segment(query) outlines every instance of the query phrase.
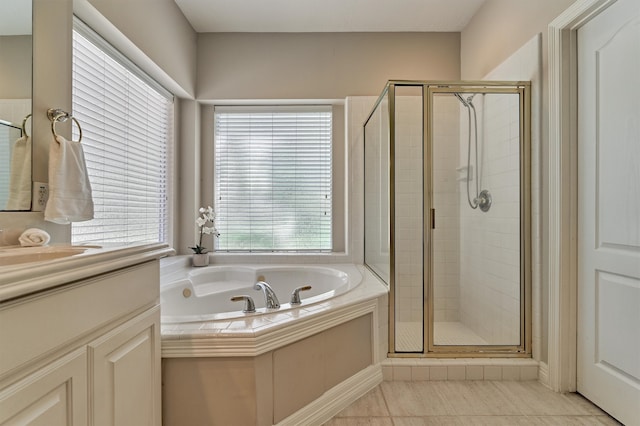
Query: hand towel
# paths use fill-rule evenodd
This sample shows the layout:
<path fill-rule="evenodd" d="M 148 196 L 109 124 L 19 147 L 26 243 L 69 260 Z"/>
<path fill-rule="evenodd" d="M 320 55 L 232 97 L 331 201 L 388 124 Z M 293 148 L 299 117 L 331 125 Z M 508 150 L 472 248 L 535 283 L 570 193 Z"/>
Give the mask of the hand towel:
<path fill-rule="evenodd" d="M 5 209 L 10 210 L 30 210 L 31 204 L 31 155 L 32 157 L 31 141 L 29 136 L 23 136 L 16 141 L 13 146 L 10 167 L 10 174 L 9 193 Z"/>
<path fill-rule="evenodd" d="M 19 240 L 21 246 L 25 247 L 29 247 L 42 246 L 47 244 L 50 240 L 50 235 L 46 231 L 36 228 L 29 228 L 20 235 Z"/>
<path fill-rule="evenodd" d="M 58 135 L 51 141 L 49 160 L 49 197 L 45 210 L 45 220 L 60 224 L 68 224 L 72 222 L 91 220 L 95 216 L 90 183 L 86 167 L 83 148 L 80 142 L 68 141 L 63 137 Z"/>

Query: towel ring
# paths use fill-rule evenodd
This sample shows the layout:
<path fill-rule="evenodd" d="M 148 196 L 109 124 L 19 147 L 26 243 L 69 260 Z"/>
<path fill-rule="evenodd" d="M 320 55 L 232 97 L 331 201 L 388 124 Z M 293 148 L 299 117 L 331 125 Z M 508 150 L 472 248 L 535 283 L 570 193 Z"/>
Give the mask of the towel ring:
<path fill-rule="evenodd" d="M 71 118 L 72 121 L 75 122 L 78 128 L 79 134 L 79 138 L 77 142 L 80 143 L 82 139 L 82 130 L 79 121 L 74 117 L 70 115 L 66 114 L 59 114 L 54 117 L 51 122 L 51 129 L 54 136 L 55 137 L 59 136 L 56 131 L 55 127 L 60 118 L 64 117 L 66 121 L 66 118 Z M 63 121 L 65 120 L 61 120 L 59 121 Z"/>
<path fill-rule="evenodd" d="M 32 115 L 33 114 L 28 114 L 23 120 L 21 128 L 22 128 L 23 136 L 28 137 L 30 137 L 29 136 L 26 130 L 26 125 L 27 121 Z"/>

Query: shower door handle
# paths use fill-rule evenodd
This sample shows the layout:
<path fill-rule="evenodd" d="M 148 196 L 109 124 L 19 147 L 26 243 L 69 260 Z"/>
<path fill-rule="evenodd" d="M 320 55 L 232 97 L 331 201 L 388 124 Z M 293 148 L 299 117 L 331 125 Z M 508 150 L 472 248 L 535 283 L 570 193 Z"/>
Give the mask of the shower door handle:
<path fill-rule="evenodd" d="M 435 210 L 433 207 L 431 210 L 431 228 L 434 229 L 435 229 Z"/>

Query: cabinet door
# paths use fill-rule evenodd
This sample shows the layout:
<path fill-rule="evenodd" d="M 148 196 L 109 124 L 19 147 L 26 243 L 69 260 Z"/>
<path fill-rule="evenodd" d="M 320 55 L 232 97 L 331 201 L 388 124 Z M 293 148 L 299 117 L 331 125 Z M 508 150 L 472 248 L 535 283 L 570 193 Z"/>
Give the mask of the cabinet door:
<path fill-rule="evenodd" d="M 113 330 L 89 345 L 90 360 L 93 370 L 93 391 L 92 400 L 94 425 L 126 425 L 161 425 L 160 333 L 160 307 L 156 306 Z"/>
<path fill-rule="evenodd" d="M 0 390 L 0 425 L 4 426 L 15 425 L 45 426 L 72 425 L 81 425 L 87 423 L 87 364 L 86 349 L 83 347 L 64 356 L 20 380 Z"/>

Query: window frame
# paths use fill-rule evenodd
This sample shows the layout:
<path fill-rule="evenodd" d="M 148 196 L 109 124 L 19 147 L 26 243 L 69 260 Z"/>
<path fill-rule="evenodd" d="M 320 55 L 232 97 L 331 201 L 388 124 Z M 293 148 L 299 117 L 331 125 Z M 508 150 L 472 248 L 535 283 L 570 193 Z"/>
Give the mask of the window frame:
<path fill-rule="evenodd" d="M 230 132 L 228 142 L 225 146 L 230 149 L 228 159 L 237 162 L 238 158 L 235 154 L 233 134 L 239 130 L 241 135 L 251 134 L 251 142 L 243 138 L 240 146 L 251 150 L 253 159 L 256 148 L 261 153 L 255 159 L 261 166 L 257 169 L 249 168 L 250 174 L 239 173 L 235 168 L 228 169 L 231 174 L 222 176 L 243 180 L 242 176 L 250 176 L 251 187 L 258 183 L 256 194 L 259 198 L 271 193 L 273 197 L 265 198 L 267 210 L 282 207 L 278 201 L 282 188 L 277 182 L 282 183 L 280 172 L 273 172 L 273 166 L 277 166 L 280 171 L 288 174 L 291 170 L 286 166 L 282 170 L 283 161 L 304 167 L 304 170 L 319 172 L 326 177 L 317 182 L 322 184 L 321 193 L 326 189 L 329 196 L 329 203 L 322 207 L 326 201 L 310 201 L 300 204 L 296 202 L 281 213 L 294 216 L 297 221 L 290 223 L 294 230 L 299 227 L 299 220 L 306 220 L 295 212 L 300 208 L 318 213 L 317 208 L 326 209 L 324 218 L 313 219 L 314 214 L 306 219 L 325 231 L 315 234 L 313 247 L 304 248 L 300 245 L 305 239 L 300 240 L 296 232 L 288 238 L 283 238 L 277 226 L 273 226 L 272 220 L 279 218 L 273 210 L 265 222 L 261 212 L 255 218 L 256 207 L 252 206 L 255 198 L 241 195 L 239 207 L 250 216 L 241 219 L 245 224 L 241 228 L 248 226 L 252 229 L 256 226 L 256 232 L 249 232 L 249 240 L 252 241 L 257 238 L 256 242 L 250 242 L 248 247 L 244 248 L 233 245 L 221 248 L 220 243 L 226 231 L 218 223 L 218 230 L 223 233 L 214 243 L 215 252 L 256 253 L 285 252 L 292 253 L 329 253 L 333 251 L 333 148 L 333 114 L 330 105 L 304 104 L 306 105 L 214 106 L 214 202 L 218 216 L 223 217 L 221 207 L 217 202 L 227 191 L 232 191 L 230 195 L 234 194 L 234 188 L 240 181 L 224 179 L 228 184 L 218 183 L 217 167 L 220 166 L 215 138 L 219 129 Z M 315 144 L 310 144 L 303 139 L 291 139 L 289 143 L 279 137 L 287 137 L 289 131 L 307 131 L 313 129 L 314 136 L 320 137 L 318 147 L 322 151 L 328 147 L 330 151 L 329 156 L 316 157 L 311 169 L 306 169 L 311 165 L 297 154 L 292 157 L 278 157 L 278 152 L 283 149 L 288 153 L 292 147 L 296 153 L 300 149 L 304 152 L 315 151 Z M 310 189 L 295 192 L 295 196 L 320 195 L 314 183 Z M 302 117 L 315 121 L 316 113 L 318 118 L 324 117 L 315 126 L 309 122 L 302 128 L 298 127 L 298 120 Z M 294 178 L 294 186 L 309 184 L 305 172 L 299 181 Z M 268 246 L 263 246 L 259 241 L 261 236 L 273 242 Z M 254 139 L 254 131 L 260 132 L 265 139 Z M 271 178 L 267 182 L 262 179 L 267 176 Z M 328 129 L 324 120 L 328 116 Z M 241 160 L 241 167 L 245 167 L 245 161 Z M 269 123 L 276 126 L 269 130 Z M 270 163 L 272 171 L 268 171 Z M 328 210 L 329 218 L 325 217 Z M 329 175 L 324 174 L 328 169 Z"/>
<path fill-rule="evenodd" d="M 175 173 L 176 155 L 175 157 L 176 124 L 179 118 L 176 98 L 173 94 L 130 59 L 119 51 L 117 47 L 74 15 L 72 32 L 76 32 L 121 66 L 129 73 L 140 80 L 159 95 L 167 100 L 166 109 L 167 114 L 166 141 L 166 147 L 164 153 L 167 161 L 159 168 L 165 171 L 162 176 L 165 183 L 164 192 L 166 196 L 164 204 L 164 213 L 158 217 L 164 216 L 164 222 L 162 228 L 158 227 L 158 237 L 157 243 L 163 243 L 172 244 L 174 239 L 175 215 L 175 202 L 176 188 L 175 181 L 176 177 Z M 147 240 L 143 241 L 116 242 L 115 244 L 130 245 L 138 245 L 152 243 Z M 85 243 L 114 244 L 108 241 L 91 240 Z M 71 234 L 72 242 L 74 237 L 72 224 Z M 163 234 L 164 238 L 160 238 Z"/>
<path fill-rule="evenodd" d="M 205 103 L 200 105 L 202 145 L 198 165 L 201 171 L 202 183 L 200 190 L 200 197 L 203 205 L 210 205 L 215 207 L 214 194 L 214 107 L 239 106 L 284 106 L 307 105 L 331 105 L 332 117 L 332 202 L 332 237 L 333 247 L 331 251 L 325 252 L 230 252 L 216 251 L 212 253 L 222 262 L 271 261 L 281 262 L 298 262 L 302 261 L 317 262 L 350 262 L 351 258 L 347 248 L 350 244 L 348 238 L 348 210 L 347 189 L 348 169 L 347 165 L 349 160 L 345 134 L 345 109 L 343 100 L 327 100 L 323 101 L 311 100 L 281 101 L 256 100 L 252 101 L 229 101 Z M 204 236 L 204 246 L 213 247 L 214 242 L 212 236 Z M 196 214 L 194 209 L 194 218 Z"/>

